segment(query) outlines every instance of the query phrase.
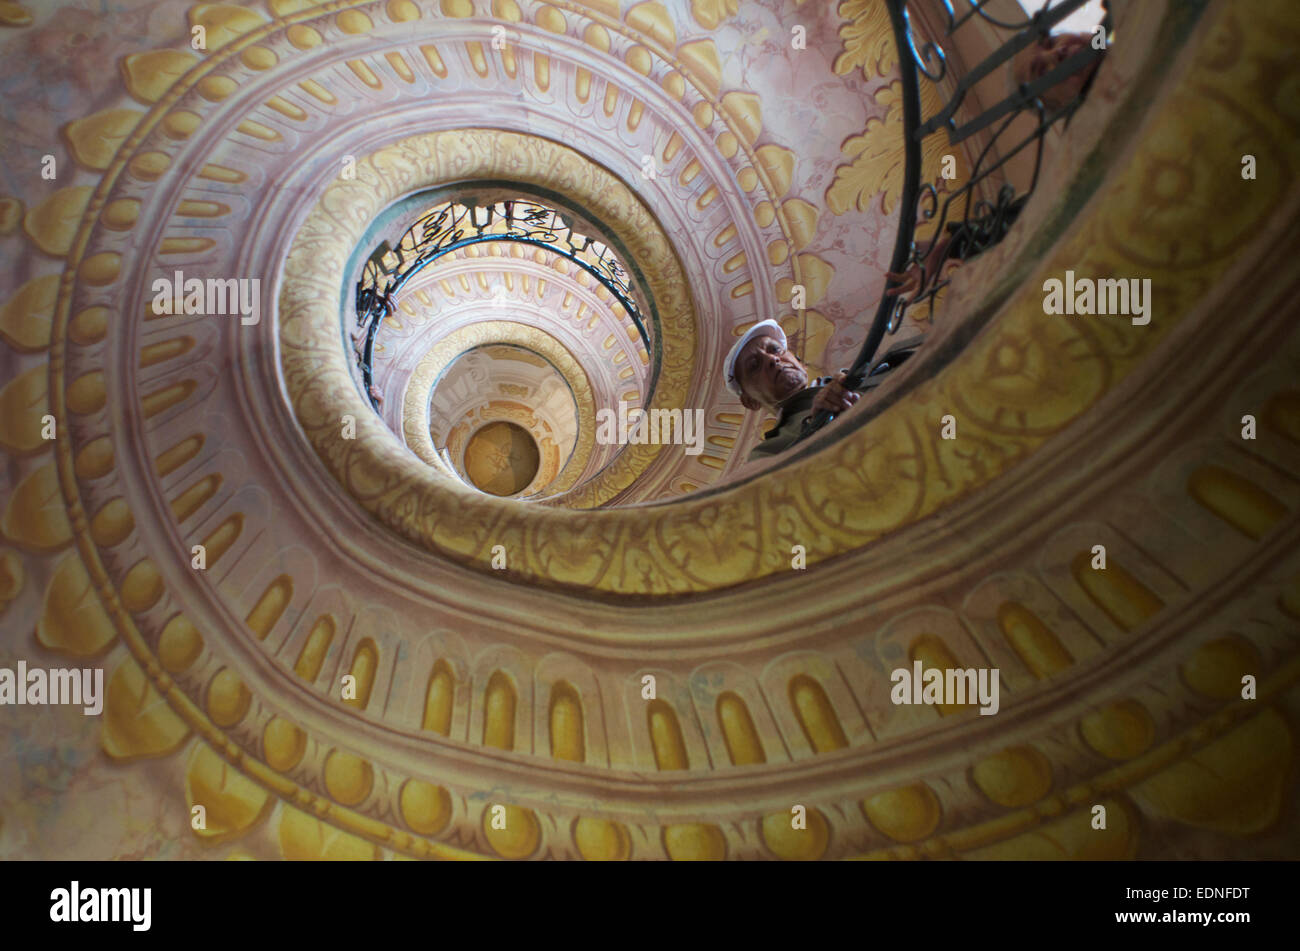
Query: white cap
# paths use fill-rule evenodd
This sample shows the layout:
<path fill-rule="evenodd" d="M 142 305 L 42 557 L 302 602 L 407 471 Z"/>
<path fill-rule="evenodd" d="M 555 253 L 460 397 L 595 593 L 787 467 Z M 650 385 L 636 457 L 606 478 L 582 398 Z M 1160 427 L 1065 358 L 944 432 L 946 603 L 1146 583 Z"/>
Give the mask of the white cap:
<path fill-rule="evenodd" d="M 734 376 L 735 364 L 741 352 L 747 344 L 756 337 L 766 335 L 778 340 L 783 348 L 787 346 L 787 339 L 784 331 L 776 320 L 768 319 L 756 324 L 743 334 L 729 351 L 724 364 L 724 373 L 725 383 L 729 391 L 738 397 L 742 396 L 740 387 Z"/>

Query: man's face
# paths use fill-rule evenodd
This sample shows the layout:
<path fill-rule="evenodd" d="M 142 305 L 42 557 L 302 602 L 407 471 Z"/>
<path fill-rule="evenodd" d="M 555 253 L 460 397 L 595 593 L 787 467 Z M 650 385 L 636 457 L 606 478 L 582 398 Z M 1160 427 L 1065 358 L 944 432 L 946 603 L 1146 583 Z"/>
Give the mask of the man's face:
<path fill-rule="evenodd" d="M 808 374 L 798 359 L 775 338 L 760 334 L 746 344 L 735 363 L 735 378 L 742 391 L 742 404 L 753 411 L 763 407 L 772 408 L 805 387 L 808 381 Z"/>
<path fill-rule="evenodd" d="M 1015 59 L 1015 77 L 1017 82 L 1026 83 L 1035 81 L 1090 44 L 1092 36 L 1085 33 L 1064 33 L 1052 35 L 1018 53 Z M 1049 110 L 1058 111 L 1077 96 L 1090 75 L 1097 68 L 1095 64 L 1078 71 L 1043 92 L 1040 98 Z"/>

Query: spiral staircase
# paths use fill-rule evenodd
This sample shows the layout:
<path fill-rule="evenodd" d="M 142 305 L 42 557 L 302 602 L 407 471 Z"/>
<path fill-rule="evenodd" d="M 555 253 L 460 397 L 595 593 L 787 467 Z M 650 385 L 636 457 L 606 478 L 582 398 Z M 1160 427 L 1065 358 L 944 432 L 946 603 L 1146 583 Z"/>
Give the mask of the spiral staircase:
<path fill-rule="evenodd" d="M 1296 322 L 1300 132 L 1300 18 L 1291 0 L 1111 0 L 1115 39 L 1079 112 L 1051 137 L 1031 200 L 1004 240 L 958 269 L 934 306 L 907 312 L 922 349 L 853 410 L 772 462 L 745 464 L 765 425 L 723 387 L 719 365 L 734 340 L 759 319 L 778 317 L 814 376 L 849 365 L 870 330 L 906 202 L 900 54 L 886 5 L 872 0 L 251 0 L 243 5 L 150 0 L 111 16 L 91 2 L 0 2 L 3 102 L 0 324 L 0 665 L 103 667 L 107 694 L 100 718 L 66 707 L 0 709 L 0 857 L 386 859 L 1295 858 L 1300 838 L 1295 779 L 1300 699 L 1300 323 Z M 353 292 L 381 238 L 396 240 L 431 206 L 485 195 L 545 202 L 619 260 L 627 295 L 549 243 L 490 238 L 442 253 L 401 288 L 365 346 Z M 1065 274 L 1151 280 L 1152 321 L 1045 315 L 1042 284 Z M 890 674 L 913 665 L 999 669 L 1001 709 L 893 704 Z M 598 441 L 596 413 L 621 401 L 641 409 L 703 408 L 704 449 Z M 261 315 L 158 313 L 153 288 L 174 276 L 260 282 Z M 940 133 L 922 145 L 922 178 L 935 181 L 945 155 L 969 171 L 986 138 L 949 147 Z M 504 425 L 536 455 L 525 473 L 491 468 L 505 451 L 480 433 Z M 911 3 L 917 45 L 944 32 L 940 4 Z M 947 51 L 952 67 L 976 62 L 989 37 Z"/>

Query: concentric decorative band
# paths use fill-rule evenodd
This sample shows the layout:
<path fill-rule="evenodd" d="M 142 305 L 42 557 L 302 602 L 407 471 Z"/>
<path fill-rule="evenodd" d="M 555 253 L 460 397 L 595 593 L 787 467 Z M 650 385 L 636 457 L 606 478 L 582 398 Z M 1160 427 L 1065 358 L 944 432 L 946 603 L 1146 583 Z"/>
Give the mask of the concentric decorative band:
<path fill-rule="evenodd" d="M 425 353 L 413 371 L 404 396 L 402 427 L 407 444 L 419 457 L 442 471 L 446 470 L 430 437 L 429 396 L 434 383 L 457 357 L 474 348 L 494 344 L 503 344 L 523 347 L 546 359 L 563 377 L 573 393 L 578 406 L 579 424 L 576 446 L 565 466 L 548 489 L 547 495 L 556 495 L 572 487 L 585 469 L 594 445 L 596 406 L 591 384 L 579 362 L 552 336 L 534 327 L 507 321 L 483 321 L 463 327 L 449 335 Z"/>

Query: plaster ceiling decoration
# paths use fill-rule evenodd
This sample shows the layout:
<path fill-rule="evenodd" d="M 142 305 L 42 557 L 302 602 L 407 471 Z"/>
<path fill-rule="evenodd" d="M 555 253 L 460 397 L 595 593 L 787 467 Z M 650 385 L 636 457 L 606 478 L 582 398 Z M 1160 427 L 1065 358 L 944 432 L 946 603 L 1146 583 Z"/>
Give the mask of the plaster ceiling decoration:
<path fill-rule="evenodd" d="M 596 440 L 596 404 L 590 379 L 581 365 L 558 340 L 534 326 L 504 321 L 481 321 L 466 325 L 443 338 L 425 353 L 411 373 L 402 410 L 401 433 L 406 445 L 427 465 L 437 470 L 444 470 L 445 460 L 434 443 L 434 405 L 430 395 L 449 367 L 477 348 L 507 348 L 524 352 L 553 368 L 573 402 L 576 415 L 573 446 L 561 471 L 547 485 L 547 496 L 557 496 L 574 489 L 575 485 L 598 478 L 623 447 L 615 445 L 600 445 Z M 465 435 L 463 431 L 454 435 L 459 439 Z"/>
<path fill-rule="evenodd" d="M 521 246 L 493 245 L 450 254 L 412 280 L 398 304 L 398 311 L 380 332 L 384 349 L 375 356 L 375 377 L 382 390 L 402 393 L 407 376 L 431 346 L 472 320 L 499 319 L 536 326 L 562 341 L 582 364 L 598 391 L 602 406 L 624 397 L 641 401 L 650 385 L 650 360 L 631 321 L 616 314 L 604 289 L 550 252 Z"/>
<path fill-rule="evenodd" d="M 450 460 L 453 467 L 481 489 L 484 480 L 471 474 L 470 450 L 489 421 L 508 421 L 528 434 L 535 458 L 527 480 L 508 491 L 491 491 L 494 495 L 535 497 L 544 492 L 570 463 L 580 468 L 588 461 L 573 455 L 578 442 L 579 412 L 575 396 L 563 374 L 538 353 L 515 346 L 491 345 L 468 351 L 457 358 L 434 385 L 430 408 L 430 435 L 437 450 Z M 496 448 L 500 439 L 486 445 Z"/>
<path fill-rule="evenodd" d="M 471 482 L 482 490 L 498 496 L 511 496 L 523 493 L 539 478 L 542 452 L 529 430 L 512 421 L 498 420 L 481 427 L 470 436 L 464 450 L 464 469 Z"/>
<path fill-rule="evenodd" d="M 0 197 L 4 255 L 0 403 L 0 658 L 103 667 L 103 719 L 28 708 L 2 724 L 0 855 L 19 857 L 671 859 L 1294 857 L 1300 555 L 1300 334 L 1291 315 L 1300 139 L 1286 93 L 1297 85 L 1293 3 L 1117 4 L 1117 44 L 1015 230 L 954 282 L 928 343 L 870 407 L 754 477 L 736 462 L 757 434 L 715 373 L 732 339 L 760 317 L 782 318 L 816 370 L 835 369 L 859 344 L 895 231 L 897 77 L 878 3 L 708 0 L 367 0 L 45 7 L 29 2 L 0 9 L 0 93 L 25 107 L 19 132 L 0 141 L 14 194 Z M 644 363 L 615 308 L 544 254 L 458 251 L 412 284 L 384 329 L 382 416 L 356 386 L 346 307 L 352 258 L 386 208 L 424 190 L 487 180 L 547 191 L 599 221 L 642 277 L 657 329 Z M 573 450 L 535 502 L 493 496 L 468 486 L 440 453 L 430 405 L 460 358 L 523 349 L 553 368 L 577 407 Z M 1162 305 L 1150 327 L 1043 319 L 1042 281 L 1067 269 L 1151 278 Z M 705 409 L 707 450 L 696 459 L 660 446 L 599 446 L 587 419 L 632 388 L 646 407 Z M 891 668 L 998 668 L 1001 712 L 891 702 Z M 448 414 L 491 425 L 528 412 L 561 443 L 561 391 L 550 373 L 501 379 L 486 407 L 452 386 Z M 260 282 L 261 314 L 157 314 L 151 286 L 175 275 Z M 1279 173 L 1230 182 L 1245 140 Z M 961 440 L 940 437 L 941 415 L 957 416 Z M 806 50 L 789 44 L 791 16 L 807 29 Z M 1089 569 L 1095 544 L 1109 552 L 1106 574 Z M 1245 413 L 1260 421 L 1260 439 L 1240 438 Z M 791 828 L 792 802 L 807 806 L 807 828 Z M 46 152 L 58 158 L 58 179 L 39 177 Z M 1112 817 L 1105 831 L 1089 825 L 1097 803 Z M 98 40 L 71 58 L 73 31 Z M 190 48 L 191 27 L 205 27 L 208 49 Z"/>
<path fill-rule="evenodd" d="M 385 319 L 379 336 L 384 350 L 375 352 L 374 378 L 380 391 L 398 395 L 380 406 L 385 420 L 423 460 L 431 455 L 421 436 L 405 437 L 420 428 L 420 399 L 427 398 L 432 374 L 445 373 L 446 340 L 462 340 L 461 331 L 475 324 L 504 322 L 535 328 L 547 336 L 546 353 L 564 350 L 561 363 L 577 366 L 565 376 L 573 393 L 581 393 L 579 423 L 584 429 L 581 461 L 574 457 L 573 477 L 561 473 L 556 489 L 570 490 L 577 479 L 588 480 L 617 456 L 622 446 L 592 446 L 597 408 L 623 402 L 639 407 L 652 383 L 650 359 L 633 322 L 598 282 L 559 255 L 546 249 L 502 242 L 469 246 L 438 259 L 407 284 L 395 314 Z"/>

